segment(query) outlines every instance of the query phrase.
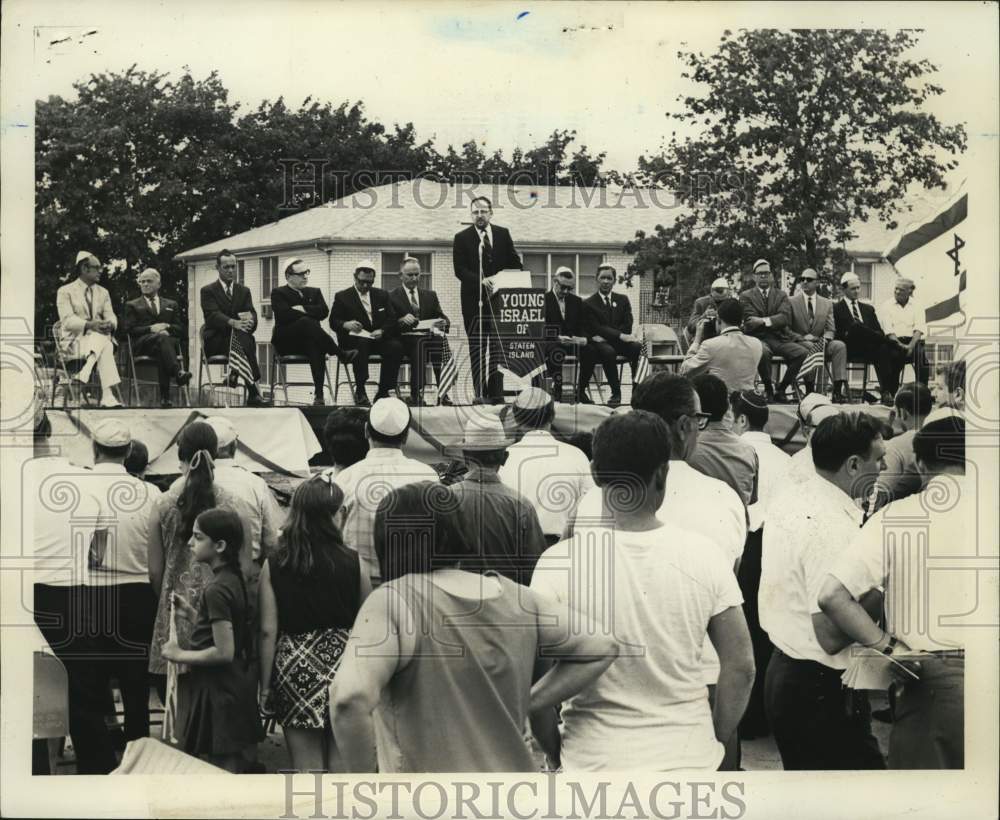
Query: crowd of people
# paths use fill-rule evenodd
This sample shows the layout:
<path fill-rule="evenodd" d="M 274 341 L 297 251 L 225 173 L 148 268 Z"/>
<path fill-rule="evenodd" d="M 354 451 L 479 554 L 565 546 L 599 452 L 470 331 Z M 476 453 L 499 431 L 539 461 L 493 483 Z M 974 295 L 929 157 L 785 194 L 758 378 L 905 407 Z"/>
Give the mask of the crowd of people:
<path fill-rule="evenodd" d="M 964 362 L 937 372 L 934 384 L 907 383 L 894 392 L 895 424 L 813 394 L 798 406 L 807 446 L 792 458 L 770 441 L 767 397 L 706 371 L 693 377 L 657 371 L 634 387 L 631 405 L 614 411 L 595 428 L 584 452 L 554 429 L 554 398 L 539 387 L 524 388 L 508 414 L 471 407 L 447 477 L 404 452 L 413 419 L 408 404 L 388 394 L 367 407 L 334 408 L 325 422 L 325 448 L 333 465 L 300 482 L 283 510 L 263 478 L 237 464 L 239 434 L 228 417 L 188 422 L 175 442 L 182 474 L 163 492 L 141 476 L 144 449 L 123 421 L 109 418 L 93 426 L 93 466 L 74 465 L 55 451 L 44 411 L 36 418 L 36 456 L 26 467 L 24 487 L 34 502 L 35 621 L 68 674 L 70 731 L 78 773 L 112 772 L 123 743 L 150 733 L 149 693 L 152 685 L 168 711 L 166 739 L 230 772 L 262 771 L 256 755 L 265 720 L 281 724 L 291 769 L 302 771 L 536 771 L 540 763 L 565 770 L 739 770 L 742 739 L 772 733 L 785 769 L 962 768 L 963 633 L 943 615 L 972 611 L 976 576 L 956 571 L 927 597 L 916 550 L 884 549 L 889 533 L 919 520 L 933 554 L 961 556 L 976 492 L 965 484 Z M 887 757 L 872 733 L 868 692 L 844 687 L 851 665 L 873 657 L 891 669 L 892 730 Z M 114 682 L 125 708 L 122 738 L 108 730 Z M 734 300 L 721 300 L 717 312 L 725 334 L 735 325 Z"/>

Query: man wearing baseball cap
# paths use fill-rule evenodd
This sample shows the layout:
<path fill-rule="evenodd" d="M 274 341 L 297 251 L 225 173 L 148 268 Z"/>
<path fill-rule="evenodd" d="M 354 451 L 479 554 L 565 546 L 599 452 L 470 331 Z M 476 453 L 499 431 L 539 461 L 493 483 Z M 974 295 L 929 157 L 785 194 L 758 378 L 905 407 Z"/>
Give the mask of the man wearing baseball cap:
<path fill-rule="evenodd" d="M 114 350 L 114 333 L 118 325 L 108 291 L 98 284 L 102 267 L 99 259 L 88 251 L 80 251 L 75 258 L 74 271 L 77 278 L 58 289 L 56 299 L 60 328 L 57 344 L 66 356 L 72 359 L 83 358 L 83 364 L 74 378 L 83 384 L 87 383 L 96 366 L 101 386 L 100 406 L 105 408 L 122 407 L 112 389 L 121 381 L 115 361 Z"/>
<path fill-rule="evenodd" d="M 397 318 L 391 305 L 388 292 L 374 286 L 376 271 L 374 263 L 366 258 L 355 267 L 353 285 L 336 293 L 329 317 L 329 324 L 337 335 L 340 347 L 346 350 L 356 350 L 357 354 L 352 363 L 356 405 L 370 407 L 366 389 L 369 372 L 369 360 L 372 354 L 379 354 L 381 361 L 377 399 L 386 397 L 397 388 L 399 368 L 405 351 L 397 335 Z"/>
<path fill-rule="evenodd" d="M 755 336 L 763 342 L 763 351 L 758 369 L 769 401 L 786 402 L 785 389 L 795 384 L 796 377 L 805 357 L 813 346 L 803 342 L 797 333 L 791 330 L 791 309 L 788 297 L 780 288 L 780 270 L 773 275 L 768 260 L 758 259 L 752 267 L 752 279 L 756 283 L 739 294 L 744 307 L 744 333 Z M 772 370 L 771 359 L 774 354 L 783 356 L 786 366 L 785 374 L 775 391 L 772 385 Z"/>
<path fill-rule="evenodd" d="M 362 460 L 338 472 L 331 470 L 324 471 L 323 475 L 338 485 L 344 492 L 344 500 L 337 518 L 346 545 L 358 551 L 363 573 L 367 572 L 374 589 L 382 582 L 381 568 L 375 550 L 374 525 L 379 502 L 390 490 L 420 481 L 438 481 L 438 475 L 432 467 L 418 460 L 407 457 L 402 450 L 410 432 L 411 414 L 409 407 L 399 398 L 389 396 L 375 401 L 369 409 L 365 433 L 369 443 L 369 450 Z"/>
<path fill-rule="evenodd" d="M 699 324 L 704 324 L 702 339 L 706 340 L 717 335 L 719 331 L 716 321 L 718 305 L 731 296 L 731 290 L 729 282 L 725 277 L 718 277 L 711 284 L 709 294 L 697 298 L 694 302 L 691 315 L 685 328 L 689 341 L 694 338 Z"/>

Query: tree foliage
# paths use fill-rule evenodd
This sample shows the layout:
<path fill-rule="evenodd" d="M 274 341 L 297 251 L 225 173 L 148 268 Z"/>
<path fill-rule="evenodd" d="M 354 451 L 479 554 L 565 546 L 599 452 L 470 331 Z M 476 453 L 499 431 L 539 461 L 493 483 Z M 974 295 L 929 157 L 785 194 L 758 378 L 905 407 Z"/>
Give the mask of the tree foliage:
<path fill-rule="evenodd" d="M 795 272 L 807 266 L 830 270 L 844 264 L 843 246 L 855 236 L 850 226 L 874 218 L 894 230 L 898 214 L 907 211 L 906 196 L 910 187 L 941 188 L 967 144 L 963 125 L 945 125 L 925 109 L 927 101 L 944 91 L 929 80 L 937 69 L 930 63 L 907 56 L 917 41 L 915 33 L 862 30 L 756 31 L 725 32 L 714 54 L 679 52 L 687 78 L 701 93 L 680 97 L 681 109 L 671 116 L 695 135 L 682 137 L 675 131 L 659 155 L 639 158 L 640 170 L 646 183 L 672 187 L 683 206 L 677 219 L 651 235 L 639 234 L 627 249 L 638 255 L 629 273 L 672 269 L 674 278 L 686 280 L 685 293 L 698 295 L 716 275 L 736 278 L 760 256 Z"/>

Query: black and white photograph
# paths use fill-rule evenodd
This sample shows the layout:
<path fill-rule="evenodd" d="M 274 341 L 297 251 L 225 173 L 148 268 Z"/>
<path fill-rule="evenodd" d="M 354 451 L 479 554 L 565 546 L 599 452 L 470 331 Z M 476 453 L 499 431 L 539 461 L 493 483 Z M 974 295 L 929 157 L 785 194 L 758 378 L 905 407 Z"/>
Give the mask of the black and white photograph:
<path fill-rule="evenodd" d="M 1000 543 L 997 452 L 1000 433 L 1000 5 L 993 3 L 404 2 L 397 0 L 3 2 L 0 72 L 0 352 L 1 814 L 12 817 L 650 818 L 995 817 L 1000 757 Z"/>

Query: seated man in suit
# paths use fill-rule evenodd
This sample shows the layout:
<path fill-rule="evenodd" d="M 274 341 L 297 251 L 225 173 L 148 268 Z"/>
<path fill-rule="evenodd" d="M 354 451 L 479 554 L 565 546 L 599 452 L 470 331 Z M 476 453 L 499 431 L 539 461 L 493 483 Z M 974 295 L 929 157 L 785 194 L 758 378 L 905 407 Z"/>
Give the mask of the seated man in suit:
<path fill-rule="evenodd" d="M 235 387 L 241 375 L 244 379 L 247 389 L 247 406 L 252 407 L 270 406 L 270 402 L 264 400 L 257 385 L 260 378 L 260 372 L 257 360 L 256 343 L 253 333 L 257 326 L 257 316 L 249 289 L 235 280 L 237 271 L 237 259 L 231 251 L 224 249 L 216 255 L 216 268 L 219 276 L 217 280 L 201 288 L 200 295 L 201 306 L 205 322 L 204 347 L 206 356 L 229 356 L 229 386 Z M 236 345 L 242 353 L 242 357 L 232 355 Z"/>
<path fill-rule="evenodd" d="M 685 328 L 688 340 L 693 340 L 697 330 L 701 327 L 703 341 L 717 336 L 720 331 L 715 321 L 717 306 L 730 297 L 731 291 L 728 280 L 723 277 L 719 277 L 712 282 L 709 295 L 698 297 L 694 302 L 691 315 Z M 713 319 L 710 323 L 703 323 L 704 318 Z"/>
<path fill-rule="evenodd" d="M 272 289 L 270 298 L 274 317 L 272 344 L 276 352 L 282 355 L 302 355 L 308 357 L 314 385 L 314 405 L 325 405 L 324 384 L 326 373 L 326 357 L 330 355 L 338 356 L 347 364 L 357 355 L 357 351 L 343 351 L 330 335 L 322 328 L 320 321 L 328 316 L 328 308 L 321 290 L 306 286 L 310 270 L 302 260 L 297 258 L 286 262 L 284 269 L 286 285 Z"/>
<path fill-rule="evenodd" d="M 893 406 L 893 397 L 898 385 L 899 375 L 906 360 L 905 346 L 890 338 L 885 334 L 873 306 L 860 301 L 861 278 L 852 273 L 845 273 L 841 279 L 842 298 L 835 304 L 834 311 L 836 338 L 846 343 L 848 360 L 874 364 L 877 377 L 880 387 L 882 404 L 889 407 Z"/>
<path fill-rule="evenodd" d="M 562 362 L 566 354 L 577 356 L 578 363 L 578 383 L 575 387 L 577 402 L 589 404 L 594 402 L 586 394 L 586 388 L 592 375 L 597 359 L 596 347 L 589 340 L 590 331 L 587 325 L 589 317 L 581 298 L 572 293 L 575 283 L 575 274 L 569 267 L 560 266 L 553 276 L 553 287 L 545 296 L 545 336 L 544 351 L 547 370 L 553 382 L 553 398 L 559 402 L 562 397 Z M 612 371 L 615 371 L 612 355 Z"/>
<path fill-rule="evenodd" d="M 111 388 L 121 382 L 115 361 L 113 334 L 117 327 L 117 319 L 112 308 L 109 292 L 97 283 L 101 274 L 101 265 L 97 257 L 86 251 L 79 251 L 75 263 L 76 279 L 57 290 L 57 306 L 60 323 L 60 334 L 56 342 L 65 355 L 71 358 L 84 358 L 84 364 L 75 376 L 77 380 L 86 385 L 96 365 L 101 385 L 100 407 L 122 407 Z"/>
<path fill-rule="evenodd" d="M 597 276 L 598 292 L 585 299 L 594 348 L 598 359 L 602 362 L 607 380 L 611 388 L 611 395 L 608 406 L 618 406 L 621 402 L 621 387 L 615 362 L 616 355 L 620 354 L 629 362 L 634 380 L 638 361 L 642 348 L 639 337 L 632 335 L 633 315 L 628 296 L 612 292 L 617 276 L 615 268 L 611 264 L 603 263 L 598 267 Z"/>
<path fill-rule="evenodd" d="M 705 316 L 697 327 L 694 339 L 680 368 L 680 374 L 692 377 L 704 373 L 715 375 L 723 381 L 730 392 L 739 391 L 753 391 L 758 368 L 764 346 L 759 339 L 744 334 L 740 329 L 743 322 L 743 307 L 738 299 L 730 298 L 718 303 L 716 319 Z M 722 330 L 715 338 L 703 339 L 703 327 L 717 323 Z"/>
<path fill-rule="evenodd" d="M 779 287 L 777 274 L 772 278 L 771 268 L 767 260 L 759 259 L 754 263 L 751 279 L 755 283 L 740 294 L 740 300 L 744 308 L 744 332 L 760 339 L 763 344 L 763 352 L 758 370 L 769 401 L 781 403 L 788 401 L 785 391 L 788 386 L 794 385 L 797 374 L 805 357 L 811 349 L 811 345 L 803 342 L 790 328 L 791 312 L 788 296 Z M 771 377 L 771 358 L 775 353 L 783 357 L 786 364 L 786 371 L 775 393 Z"/>
<path fill-rule="evenodd" d="M 371 353 L 379 353 L 382 358 L 377 399 L 389 396 L 397 387 L 399 367 L 403 356 L 403 347 L 398 336 L 396 317 L 389 301 L 389 295 L 385 290 L 373 287 L 376 274 L 374 264 L 366 259 L 355 268 L 354 285 L 335 294 L 328 322 L 337 335 L 341 348 L 357 350 L 357 355 L 353 362 L 356 405 L 371 406 L 366 391 Z"/>
<path fill-rule="evenodd" d="M 142 295 L 138 298 L 125 303 L 123 319 L 123 331 L 131 340 L 133 356 L 149 356 L 156 360 L 161 407 L 168 408 L 172 406 L 169 394 L 171 378 L 181 387 L 191 380 L 191 373 L 184 369 L 180 356 L 180 341 L 184 333 L 178 303 L 174 300 L 158 297 L 162 279 L 159 272 L 152 268 L 146 268 L 136 278 Z"/>
<path fill-rule="evenodd" d="M 410 405 L 423 405 L 422 391 L 426 370 L 426 364 L 430 362 L 437 380 L 440 385 L 443 352 L 447 334 L 450 328 L 450 320 L 443 311 L 435 291 L 418 287 L 421 270 L 419 260 L 407 256 L 402 263 L 400 274 L 402 284 L 389 293 L 390 305 L 397 319 L 400 335 L 399 339 L 405 354 L 411 363 Z M 430 330 L 416 331 L 416 325 L 423 320 L 435 320 L 437 333 Z M 450 399 L 446 395 L 439 400 L 442 405 L 451 405 Z"/>
<path fill-rule="evenodd" d="M 835 326 L 833 302 L 817 293 L 818 275 L 813 268 L 805 268 L 798 278 L 802 288 L 790 298 L 792 320 L 790 328 L 801 337 L 803 341 L 814 344 L 821 339 L 826 339 L 825 354 L 826 361 L 830 362 L 834 384 L 832 400 L 836 403 L 846 402 L 847 352 L 845 344 L 835 338 Z M 815 391 L 815 371 L 802 378 L 808 394 Z"/>

